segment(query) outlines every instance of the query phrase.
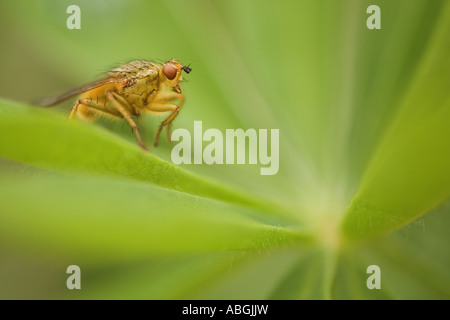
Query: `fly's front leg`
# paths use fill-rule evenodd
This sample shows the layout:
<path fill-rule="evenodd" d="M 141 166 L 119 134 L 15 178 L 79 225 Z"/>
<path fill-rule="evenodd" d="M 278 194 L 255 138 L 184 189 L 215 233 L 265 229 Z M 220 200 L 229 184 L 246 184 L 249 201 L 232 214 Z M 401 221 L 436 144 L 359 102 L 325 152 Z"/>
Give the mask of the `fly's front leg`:
<path fill-rule="evenodd" d="M 122 116 L 128 123 L 134 132 L 136 136 L 138 143 L 143 150 L 148 151 L 148 150 L 142 141 L 139 131 L 139 130 L 136 124 L 131 117 L 131 115 L 130 111 L 123 106 L 119 101 L 121 101 L 126 105 L 127 105 L 126 100 L 118 94 L 114 92 L 110 91 L 107 91 L 107 96 L 109 100 L 116 107 L 118 111 Z"/>
<path fill-rule="evenodd" d="M 179 111 L 179 106 L 172 104 L 165 102 L 167 103 L 153 103 L 147 106 L 147 110 L 154 112 L 165 112 L 172 111 L 172 115 L 177 112 L 178 109 Z M 158 144 L 160 134 L 162 130 L 162 129 L 166 123 L 167 119 L 161 123 L 157 130 L 153 146 L 156 147 Z M 168 131 L 169 141 L 171 141 L 170 137 L 170 133 Z"/>
<path fill-rule="evenodd" d="M 159 96 L 155 101 L 145 107 L 150 111 L 157 112 L 163 112 L 172 111 L 168 118 L 163 121 L 158 128 L 155 138 L 154 144 L 155 148 L 158 144 L 159 136 L 164 126 L 167 126 L 167 133 L 168 141 L 171 142 L 171 133 L 170 131 L 171 127 L 171 123 L 178 114 L 180 110 L 184 103 L 185 98 L 183 94 L 177 93 L 170 93 Z M 168 102 L 172 101 L 174 100 L 180 100 L 179 104 L 175 105 Z"/>

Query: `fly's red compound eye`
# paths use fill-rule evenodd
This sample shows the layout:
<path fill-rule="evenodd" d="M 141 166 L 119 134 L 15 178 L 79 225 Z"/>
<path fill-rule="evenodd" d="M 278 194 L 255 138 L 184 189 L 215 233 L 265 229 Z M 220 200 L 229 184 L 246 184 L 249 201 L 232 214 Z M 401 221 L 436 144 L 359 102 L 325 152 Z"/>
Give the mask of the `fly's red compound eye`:
<path fill-rule="evenodd" d="M 163 72 L 167 79 L 172 80 L 176 77 L 177 73 L 177 70 L 173 65 L 169 64 L 165 64 L 163 67 Z"/>

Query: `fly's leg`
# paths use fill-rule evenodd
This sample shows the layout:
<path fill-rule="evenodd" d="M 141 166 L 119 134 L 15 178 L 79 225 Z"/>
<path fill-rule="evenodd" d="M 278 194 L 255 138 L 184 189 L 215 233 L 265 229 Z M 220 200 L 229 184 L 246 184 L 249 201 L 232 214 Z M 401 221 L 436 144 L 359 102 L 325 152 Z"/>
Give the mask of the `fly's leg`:
<path fill-rule="evenodd" d="M 179 110 L 179 106 L 173 104 L 167 103 L 153 103 L 149 105 L 148 104 L 147 108 L 149 111 L 156 112 L 165 112 L 172 111 L 172 112 L 171 116 Z M 155 140 L 153 145 L 155 148 L 158 144 L 159 137 L 161 132 L 166 123 L 167 119 L 162 122 L 158 128 L 157 132 L 156 133 Z M 170 137 L 170 133 L 168 132 L 169 141 L 171 140 Z M 167 124 L 170 125 L 170 122 Z"/>
<path fill-rule="evenodd" d="M 71 111 L 71 112 L 69 116 L 69 120 L 73 120 L 77 112 L 78 108 L 79 105 L 83 103 L 80 102 L 81 99 L 78 99 Z"/>
<path fill-rule="evenodd" d="M 121 101 L 125 100 L 120 95 L 116 93 L 108 90 L 106 94 L 110 102 L 117 108 L 117 110 L 121 115 L 128 123 L 134 132 L 138 143 L 143 150 L 148 151 L 148 150 L 142 141 L 139 131 L 138 127 L 131 117 L 131 115 L 130 111 L 123 106 L 119 101 L 120 100 Z M 127 105 L 129 104 L 124 104 Z"/>
<path fill-rule="evenodd" d="M 120 113 L 115 109 L 109 106 L 100 104 L 93 101 L 94 100 L 86 99 L 78 99 L 71 112 L 69 118 L 69 120 L 73 120 L 78 110 L 78 106 L 81 105 L 94 109 L 98 112 L 103 113 L 120 118 L 122 117 Z"/>
<path fill-rule="evenodd" d="M 171 144 L 172 144 L 171 134 L 172 128 L 172 122 L 171 122 L 166 125 L 166 131 L 167 139 L 170 145 Z"/>
<path fill-rule="evenodd" d="M 114 98 L 118 101 L 121 106 L 128 110 L 133 110 L 133 108 L 131 106 L 128 101 L 118 94 L 114 92 L 112 92 L 114 96 Z M 131 113 L 129 113 L 130 115 L 130 117 L 132 117 Z M 139 129 L 139 126 L 137 124 L 136 125 Z M 132 129 L 133 131 L 134 133 L 134 129 Z"/>
<path fill-rule="evenodd" d="M 158 144 L 160 134 L 164 126 L 167 126 L 167 133 L 168 141 L 171 142 L 171 136 L 170 132 L 171 128 L 171 123 L 178 114 L 180 110 L 183 105 L 185 98 L 183 94 L 175 93 L 169 93 L 158 97 L 156 101 L 146 106 L 149 111 L 158 112 L 163 112 L 172 111 L 168 118 L 163 121 L 158 128 L 155 138 L 154 144 L 155 148 Z M 178 106 L 168 102 L 179 99 L 180 101 Z"/>

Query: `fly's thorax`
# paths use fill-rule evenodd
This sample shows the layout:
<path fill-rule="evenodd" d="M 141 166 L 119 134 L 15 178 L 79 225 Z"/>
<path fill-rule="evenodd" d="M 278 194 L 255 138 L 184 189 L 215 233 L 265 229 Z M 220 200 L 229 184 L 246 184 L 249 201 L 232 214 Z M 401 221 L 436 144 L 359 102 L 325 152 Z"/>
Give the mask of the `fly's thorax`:
<path fill-rule="evenodd" d="M 155 63 L 144 61 L 133 61 L 118 68 L 114 69 L 109 72 L 110 77 L 117 79 L 121 87 L 119 94 L 145 96 L 149 94 L 158 85 L 159 71 L 159 66 Z"/>
<path fill-rule="evenodd" d="M 118 78 L 132 78 L 153 77 L 157 77 L 159 70 L 160 66 L 154 63 L 145 61 L 133 61 L 123 65 L 110 71 L 109 74 L 111 77 Z"/>
<path fill-rule="evenodd" d="M 138 78 L 131 79 L 123 86 L 118 90 L 119 95 L 123 97 L 134 109 L 135 113 L 139 113 L 139 109 L 144 107 L 146 105 L 149 98 L 159 91 L 160 86 L 158 77 L 155 79 L 148 77 Z"/>

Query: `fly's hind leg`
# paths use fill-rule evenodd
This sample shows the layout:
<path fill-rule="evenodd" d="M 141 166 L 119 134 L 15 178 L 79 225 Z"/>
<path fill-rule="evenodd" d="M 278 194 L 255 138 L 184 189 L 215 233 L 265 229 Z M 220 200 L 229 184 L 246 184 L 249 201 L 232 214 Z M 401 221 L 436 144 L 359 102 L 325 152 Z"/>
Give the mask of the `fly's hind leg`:
<path fill-rule="evenodd" d="M 155 148 L 158 144 L 160 134 L 164 126 L 167 126 L 167 133 L 168 141 L 171 142 L 171 126 L 174 119 L 178 114 L 180 110 L 183 105 L 185 99 L 183 94 L 179 93 L 169 93 L 156 98 L 158 99 L 145 107 L 150 111 L 157 112 L 163 112 L 172 111 L 168 118 L 163 121 L 158 128 L 155 138 L 154 144 Z M 171 104 L 170 101 L 176 100 L 180 100 L 178 105 Z"/>
<path fill-rule="evenodd" d="M 83 103 L 79 102 L 83 99 L 78 99 L 71 111 L 70 115 L 69 116 L 69 120 L 73 120 L 76 115 L 76 114 L 78 110 L 78 106 Z"/>
<path fill-rule="evenodd" d="M 123 103 L 128 106 L 129 105 L 124 103 L 125 99 L 115 92 L 111 91 L 107 91 L 106 95 L 111 102 L 124 119 L 126 120 L 134 132 L 138 143 L 143 150 L 148 151 L 148 150 L 142 141 L 139 131 L 138 127 L 131 117 L 132 117 L 132 115 L 128 109 L 121 104 Z M 122 103 L 120 102 L 118 101 L 122 101 Z"/>
<path fill-rule="evenodd" d="M 116 117 L 121 118 L 121 114 L 115 109 L 109 106 L 100 104 L 93 101 L 94 100 L 86 99 L 78 99 L 71 112 L 69 118 L 69 120 L 73 120 L 78 110 L 78 105 L 82 105 L 86 107 L 94 109 L 97 112 L 107 114 Z"/>

